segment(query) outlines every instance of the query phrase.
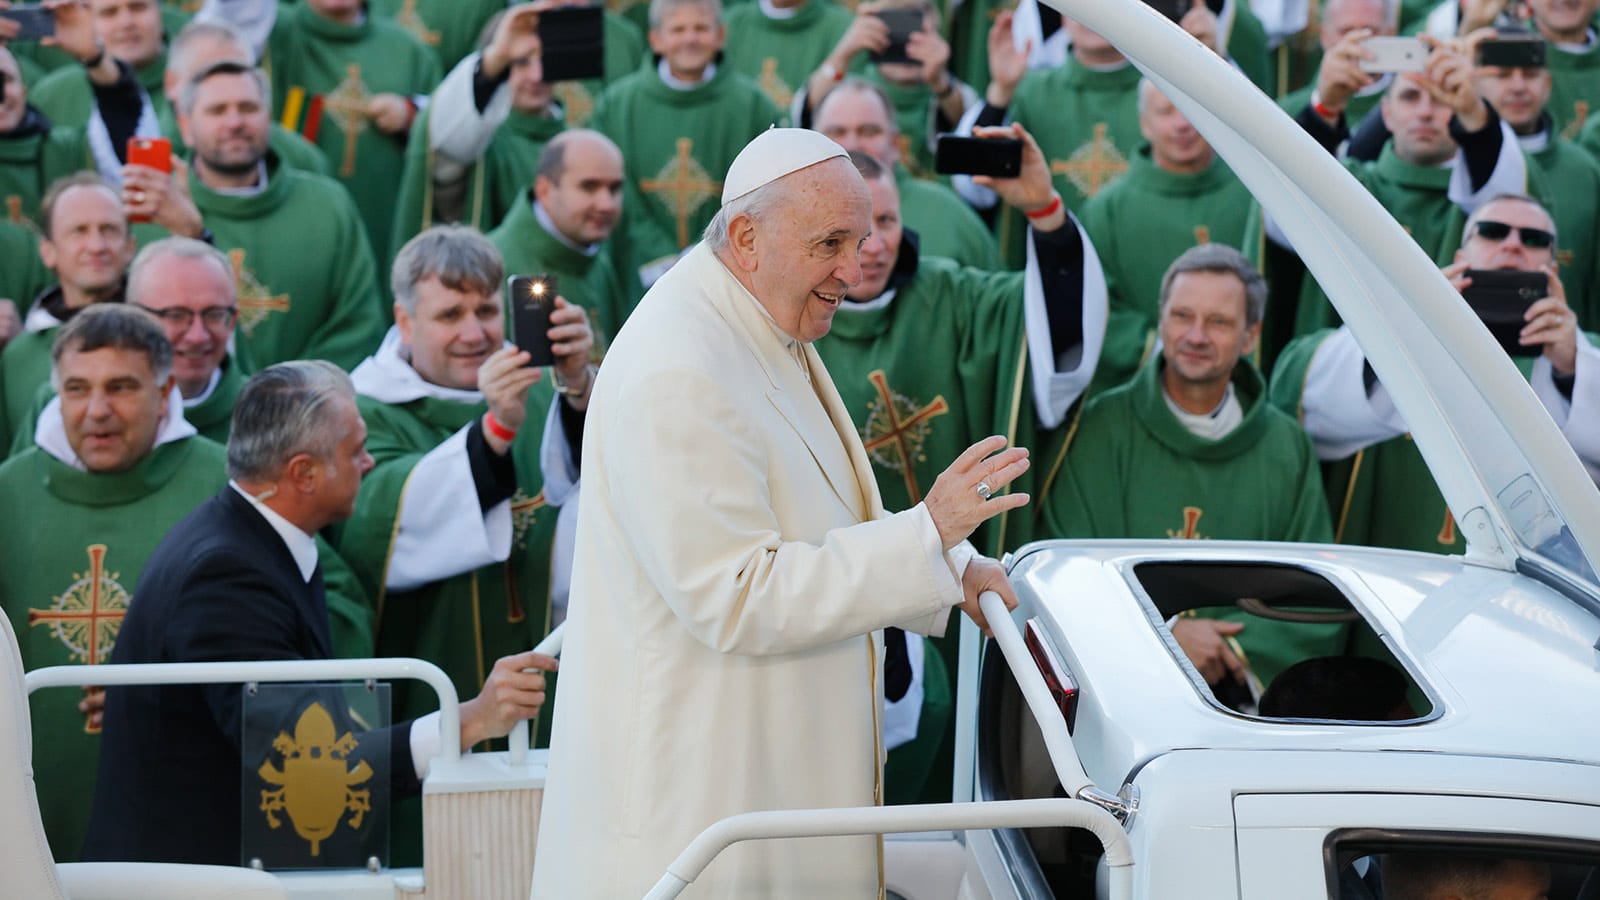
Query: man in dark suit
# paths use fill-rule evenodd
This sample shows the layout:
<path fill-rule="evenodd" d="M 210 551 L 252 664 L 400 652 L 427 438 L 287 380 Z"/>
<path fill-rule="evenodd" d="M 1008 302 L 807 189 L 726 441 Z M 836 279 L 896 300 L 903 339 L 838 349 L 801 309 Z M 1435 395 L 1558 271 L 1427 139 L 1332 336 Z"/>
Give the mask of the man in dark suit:
<path fill-rule="evenodd" d="M 373 466 L 364 446 L 366 433 L 348 377 L 328 362 L 304 361 L 277 365 L 256 374 L 238 394 L 228 448 L 229 485 L 172 528 L 151 557 L 120 632 L 112 663 L 188 662 L 327 658 L 331 653 L 328 619 L 314 533 L 350 515 L 362 475 Z M 110 688 L 105 701 L 104 743 L 84 858 L 237 865 L 240 859 L 240 685 Z M 532 668 L 554 670 L 555 660 L 527 652 L 499 659 L 479 696 L 461 705 L 461 747 L 507 734 L 514 722 L 534 717 L 544 700 L 544 678 Z M 435 716 L 362 736 L 369 756 L 388 754 L 392 795 L 414 794 L 440 739 Z"/>

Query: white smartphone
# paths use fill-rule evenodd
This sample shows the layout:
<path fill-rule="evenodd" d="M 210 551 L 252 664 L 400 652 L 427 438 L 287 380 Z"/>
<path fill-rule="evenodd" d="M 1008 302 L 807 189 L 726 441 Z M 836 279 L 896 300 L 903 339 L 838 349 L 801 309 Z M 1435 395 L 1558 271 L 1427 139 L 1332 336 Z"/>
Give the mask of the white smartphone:
<path fill-rule="evenodd" d="M 1361 41 L 1362 48 L 1373 55 L 1374 59 L 1365 59 L 1360 62 L 1361 70 L 1368 73 L 1419 72 L 1424 71 L 1429 50 L 1418 37 L 1374 36 Z"/>

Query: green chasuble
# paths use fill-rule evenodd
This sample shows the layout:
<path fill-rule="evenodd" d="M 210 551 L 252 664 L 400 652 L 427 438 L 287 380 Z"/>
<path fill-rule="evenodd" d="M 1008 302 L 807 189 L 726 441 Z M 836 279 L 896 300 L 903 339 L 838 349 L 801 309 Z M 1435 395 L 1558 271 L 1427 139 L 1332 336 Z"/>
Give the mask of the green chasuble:
<path fill-rule="evenodd" d="M 1251 195 L 1219 156 L 1203 171 L 1192 175 L 1169 172 L 1153 164 L 1149 144 L 1133 154 L 1127 174 L 1100 192 L 1085 208 L 1082 220 L 1102 264 L 1108 288 L 1109 314 L 1105 341 L 1095 375 L 1093 391 L 1122 384 L 1145 362 L 1156 341 L 1160 283 L 1169 264 L 1192 246 L 1213 241 L 1243 250 Z"/>
<path fill-rule="evenodd" d="M 560 296 L 586 309 L 595 333 L 595 356 L 598 361 L 642 294 L 636 280 L 626 286 L 612 262 L 609 239 L 593 256 L 565 244 L 538 221 L 526 192 L 501 225 L 487 236 L 501 252 L 508 273 L 519 274 L 551 273 L 558 277 Z"/>
<path fill-rule="evenodd" d="M 1040 513 L 1048 536 L 1073 538 L 1206 539 L 1328 542 L 1332 536 L 1312 445 L 1295 420 L 1266 402 L 1264 380 L 1249 362 L 1240 362 L 1233 375 L 1234 392 L 1243 408 L 1243 421 L 1218 441 L 1193 435 L 1169 408 L 1161 381 L 1164 360 L 1158 356 L 1141 368 L 1133 380 L 1090 401 L 1065 445 L 1051 455 L 1051 480 L 1043 487 Z M 1253 672 L 1265 686 L 1284 668 L 1307 657 L 1343 653 L 1348 626 L 1294 624 L 1260 619 L 1232 609 L 1215 617 L 1248 623 L 1237 639 Z"/>
<path fill-rule="evenodd" d="M 963 265 L 992 270 L 1001 268 L 997 247 L 992 233 L 974 210 L 951 189 L 942 184 L 912 177 L 902 164 L 894 168 L 895 182 L 899 193 L 902 221 L 913 224 L 921 240 L 919 250 L 922 255 L 949 258 Z"/>
<path fill-rule="evenodd" d="M 1552 44 L 1547 44 L 1546 61 L 1551 77 L 1551 94 L 1545 108 L 1554 121 L 1554 132 L 1567 139 L 1576 139 L 1583 129 L 1591 113 L 1600 102 L 1600 49 L 1593 48 L 1579 53 L 1570 52 Z"/>
<path fill-rule="evenodd" d="M 47 128 L 21 136 L 0 139 L 0 219 L 36 226 L 41 201 L 50 184 L 60 178 L 84 169 L 94 170 L 95 165 L 86 140 L 81 131 L 69 128 Z"/>
<path fill-rule="evenodd" d="M 461 59 L 477 48 L 479 36 L 484 26 L 494 14 L 506 8 L 505 0 L 369 0 L 368 8 L 372 13 L 390 20 L 407 31 L 433 52 L 439 72 L 447 72 Z"/>
<path fill-rule="evenodd" d="M 1568 305 L 1574 310 L 1580 327 L 1591 330 L 1600 327 L 1600 235 L 1600 164 L 1574 143 L 1550 133 L 1548 145 L 1542 150 L 1526 154 L 1533 172 L 1546 188 L 1540 193 L 1556 224 L 1558 236 L 1557 258 Z"/>
<path fill-rule="evenodd" d="M 159 446 L 127 473 L 89 474 L 72 468 L 34 448 L 0 466 L 0 508 L 9 511 L 0 524 L 0 598 L 20 644 L 25 669 L 56 665 L 108 662 L 129 598 L 135 593 L 143 565 L 170 527 L 226 484 L 224 449 L 204 438 L 190 437 Z M 83 692 L 72 688 L 42 691 L 31 699 L 35 778 L 47 836 L 56 861 L 76 861 L 86 831 L 100 742 L 77 708 Z"/>
<path fill-rule="evenodd" d="M 1431 258 L 1441 267 L 1452 263 L 1467 216 L 1447 195 L 1452 169 L 1448 166 L 1438 167 L 1420 166 L 1402 161 L 1394 152 L 1393 142 L 1385 143 L 1377 162 L 1345 160 L 1344 165 L 1368 190 Z M 1300 335 L 1340 324 L 1342 319 L 1308 270 L 1303 283 L 1296 314 L 1294 334 Z"/>
<path fill-rule="evenodd" d="M 951 74 L 973 87 L 982 97 L 990 81 L 987 39 L 988 31 L 1001 12 L 1016 10 L 1017 0 L 962 0 L 947 19 L 951 56 L 948 67 Z"/>
<path fill-rule="evenodd" d="M 20 315 L 25 314 L 31 299 L 53 282 L 52 272 L 45 268 L 38 252 L 39 237 L 35 231 L 19 222 L 12 222 L 0 217 L 0 260 L 5 261 L 0 267 L 0 299 L 12 300 Z"/>
<path fill-rule="evenodd" d="M 93 90 L 86 71 L 81 65 L 57 69 L 41 80 L 29 94 L 29 101 L 48 117 L 53 125 L 82 128 L 87 125 L 95 105 Z M 152 111 L 163 121 L 174 117 L 163 89 L 166 59 L 164 53 L 146 66 L 134 70 L 135 77 L 149 97 Z"/>
<path fill-rule="evenodd" d="M 31 429 L 31 412 L 36 408 L 41 392 L 48 390 L 52 366 L 51 349 L 59 324 L 37 331 L 24 331 L 13 338 L 0 353 L 0 455 L 12 448 L 20 433 Z M 18 309 L 25 316 L 28 309 Z"/>
<path fill-rule="evenodd" d="M 382 134 L 366 117 L 366 104 L 374 94 L 391 93 L 412 99 L 431 93 L 441 76 L 434 53 L 395 23 L 371 16 L 358 25 L 341 25 L 314 13 L 306 3 L 283 9 L 274 26 L 263 63 L 272 76 L 273 112 L 283 116 L 289 96 L 302 96 L 305 109 L 297 122 L 285 122 L 305 134 L 315 124 L 315 142 L 331 162 L 335 177 L 350 191 L 362 216 L 375 259 L 388 260 L 388 243 L 404 159 L 405 135 Z M 320 105 L 320 121 L 310 122 L 313 105 Z"/>
<path fill-rule="evenodd" d="M 269 153 L 267 189 L 253 196 L 222 195 L 207 188 L 198 177 L 189 181 L 194 200 L 213 234 L 215 246 L 231 258 L 237 281 L 239 316 L 237 340 L 246 347 L 250 361 L 260 367 L 291 359 L 321 358 L 350 369 L 360 362 L 381 339 L 384 311 L 378 290 L 376 270 L 360 219 L 349 195 L 331 179 L 279 166 Z"/>
<path fill-rule="evenodd" d="M 556 109 L 556 115 L 538 116 L 513 110 L 497 130 L 482 157 L 467 172 L 461 221 L 485 232 L 495 229 L 532 186 L 543 149 L 567 124 Z M 407 148 L 390 246 L 395 255 L 406 241 L 428 227 L 448 221 L 435 205 L 432 172 L 435 156 L 428 143 L 429 110 L 422 111 L 416 119 Z"/>
<path fill-rule="evenodd" d="M 562 105 L 567 125 L 573 128 L 588 127 L 592 122 L 598 99 L 606 86 L 637 70 L 650 59 L 643 25 L 637 25 L 627 18 L 608 11 L 603 19 L 605 48 L 604 78 L 557 82 L 553 86 L 553 95 Z"/>
<path fill-rule="evenodd" d="M 1129 156 L 1142 141 L 1137 112 L 1137 85 L 1142 75 L 1131 63 L 1109 71 L 1093 71 L 1070 57 L 1062 67 L 1030 72 L 1024 77 L 1009 108 L 1009 117 L 1030 130 L 1050 164 L 1054 185 L 1070 210 L 1080 210 L 1100 191 L 1129 170 Z M 1020 211 L 1002 205 L 996 225 L 1003 262 L 1010 268 L 1021 268 L 1024 262 L 1026 223 Z"/>
<path fill-rule="evenodd" d="M 684 91 L 668 86 L 653 67 L 639 70 L 610 85 L 601 98 L 592 125 L 617 143 L 627 164 L 623 222 L 631 259 L 646 267 L 670 259 L 697 241 L 720 205 L 722 181 L 729 165 L 749 141 L 779 120 L 779 111 L 752 81 L 722 65 L 709 80 Z"/>
<path fill-rule="evenodd" d="M 860 433 L 887 510 L 909 509 L 921 501 L 939 473 L 973 442 L 991 434 L 1007 434 L 1013 443 L 1033 447 L 1036 420 L 1026 364 L 1022 273 L 993 273 L 959 266 L 946 259 L 922 258 L 914 276 L 885 306 L 861 310 L 848 300 L 835 316 L 831 331 L 814 343 Z M 896 756 L 914 756 L 925 747 L 925 734 L 890 754 L 885 791 L 900 802 L 950 800 L 954 723 L 933 739 L 939 749 L 919 796 L 914 785 L 906 785 Z M 973 535 L 972 544 L 992 555 L 1018 543 L 1013 529 L 1024 525 L 1020 515 L 1006 514 Z M 927 641 L 949 674 L 957 671 L 959 630 L 951 627 L 944 637 Z M 1010 490 L 1029 491 L 1031 472 L 1011 484 Z M 925 678 L 937 677 L 930 663 Z"/>
<path fill-rule="evenodd" d="M 797 91 L 834 48 L 855 19 L 850 11 L 832 0 L 807 0 L 788 18 L 774 18 L 766 14 L 759 3 L 745 3 L 731 9 L 726 18 L 728 40 L 723 51 L 723 63 L 757 82 L 778 109 L 787 111 Z"/>
<path fill-rule="evenodd" d="M 374 600 L 378 656 L 416 656 L 437 664 L 449 674 L 461 698 L 477 696 L 497 658 L 529 649 L 547 633 L 549 619 L 550 555 L 558 510 L 545 504 L 538 457 L 542 427 L 554 395 L 548 373 L 529 393 L 528 426 L 512 446 L 519 490 L 511 500 L 514 534 L 510 560 L 404 592 L 389 592 L 385 586 L 404 491 L 410 474 L 422 457 L 485 412 L 487 405 L 423 398 L 402 404 L 386 404 L 361 395 L 357 401 L 369 430 L 367 446 L 377 465 L 362 481 L 354 515 L 345 525 L 338 545 Z M 420 715 L 437 708 L 436 696 L 427 687 L 395 684 L 395 720 Z M 542 745 L 548 745 L 549 715 L 541 714 L 538 731 Z"/>

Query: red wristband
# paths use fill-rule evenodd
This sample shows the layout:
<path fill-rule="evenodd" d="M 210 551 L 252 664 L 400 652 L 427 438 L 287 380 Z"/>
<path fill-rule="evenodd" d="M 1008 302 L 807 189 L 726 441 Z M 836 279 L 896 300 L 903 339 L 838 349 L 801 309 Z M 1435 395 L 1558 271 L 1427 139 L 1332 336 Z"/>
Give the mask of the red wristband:
<path fill-rule="evenodd" d="M 1055 193 L 1052 200 L 1045 208 L 1030 212 L 1024 212 L 1025 217 L 1031 220 L 1041 220 L 1049 217 L 1056 213 L 1061 207 L 1063 202 L 1059 193 Z"/>
<path fill-rule="evenodd" d="M 1315 113 L 1326 120 L 1337 121 L 1342 114 L 1342 109 L 1336 110 L 1327 106 L 1317 97 L 1313 97 L 1311 107 Z"/>
<path fill-rule="evenodd" d="M 492 412 L 487 412 L 483 420 L 485 429 L 492 435 L 509 444 L 515 439 L 517 432 L 507 428 L 496 420 Z"/>

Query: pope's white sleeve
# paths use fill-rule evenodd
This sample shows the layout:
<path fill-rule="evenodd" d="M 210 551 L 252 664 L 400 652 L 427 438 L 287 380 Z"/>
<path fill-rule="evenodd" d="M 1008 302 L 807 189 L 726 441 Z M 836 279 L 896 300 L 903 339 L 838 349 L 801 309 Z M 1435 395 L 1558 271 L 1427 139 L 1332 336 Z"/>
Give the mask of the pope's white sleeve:
<path fill-rule="evenodd" d="M 1535 360 L 1530 381 L 1535 392 L 1593 478 L 1600 484 L 1600 350 L 1595 347 L 1580 333 L 1578 337 L 1574 385 L 1570 400 L 1559 392 L 1553 380 L 1553 369 L 1548 360 L 1542 356 Z"/>
<path fill-rule="evenodd" d="M 439 726 L 440 715 L 437 710 L 413 720 L 408 737 L 413 767 L 419 781 L 425 779 L 432 761 L 442 750 L 442 737 Z"/>
<path fill-rule="evenodd" d="M 1108 293 L 1103 270 L 1087 231 L 1070 211 L 1068 226 L 1076 228 L 1082 242 L 1082 285 L 1081 306 L 1083 344 L 1068 348 L 1053 348 L 1045 294 L 1031 228 L 1026 247 L 1026 267 L 1024 275 L 1024 316 L 1029 355 L 1030 380 L 1036 409 L 1042 428 L 1055 428 L 1065 419 L 1068 411 L 1091 383 L 1102 348 L 1108 313 Z"/>
<path fill-rule="evenodd" d="M 1526 158 L 1509 124 L 1502 119 L 1499 123 L 1501 134 L 1500 152 L 1489 178 L 1479 190 L 1473 191 L 1464 152 L 1458 149 L 1454 158 L 1448 190 L 1448 199 L 1469 214 L 1494 197 L 1504 194 L 1524 194 L 1528 191 Z"/>
<path fill-rule="evenodd" d="M 481 54 L 474 52 L 457 63 L 435 90 L 429 106 L 429 147 L 435 152 L 433 176 L 442 181 L 452 181 L 460 178 L 465 168 L 477 162 L 510 112 L 510 91 L 504 83 L 495 90 L 485 110 L 478 112 L 472 84 Z"/>
<path fill-rule="evenodd" d="M 468 425 L 427 453 L 411 471 L 402 493 L 400 519 L 385 583 L 391 591 L 404 591 L 508 559 L 513 531 L 509 501 L 503 501 L 486 511 L 481 510 L 465 443 Z"/>
<path fill-rule="evenodd" d="M 1368 395 L 1363 378 L 1365 358 L 1348 327 L 1340 327 L 1318 347 L 1309 366 L 1302 396 L 1303 427 L 1312 440 L 1319 458 L 1326 461 L 1345 458 L 1368 446 L 1404 434 L 1408 429 L 1380 382 Z"/>
<path fill-rule="evenodd" d="M 830 530 L 813 540 L 786 540 L 773 504 L 775 486 L 768 474 L 777 441 L 802 441 L 797 432 L 769 435 L 730 394 L 751 386 L 729 386 L 703 370 L 673 370 L 630 385 L 590 411 L 591 427 L 599 427 L 600 457 L 606 461 L 609 506 L 644 575 L 689 633 L 718 652 L 752 655 L 787 654 L 858 637 L 892 624 L 935 618 L 962 601 L 962 590 L 925 506 Z M 840 501 L 826 493 L 785 502 L 826 504 Z M 649 447 L 638 446 L 638 435 L 650 435 Z M 661 460 L 672 460 L 671 474 L 663 473 Z"/>

